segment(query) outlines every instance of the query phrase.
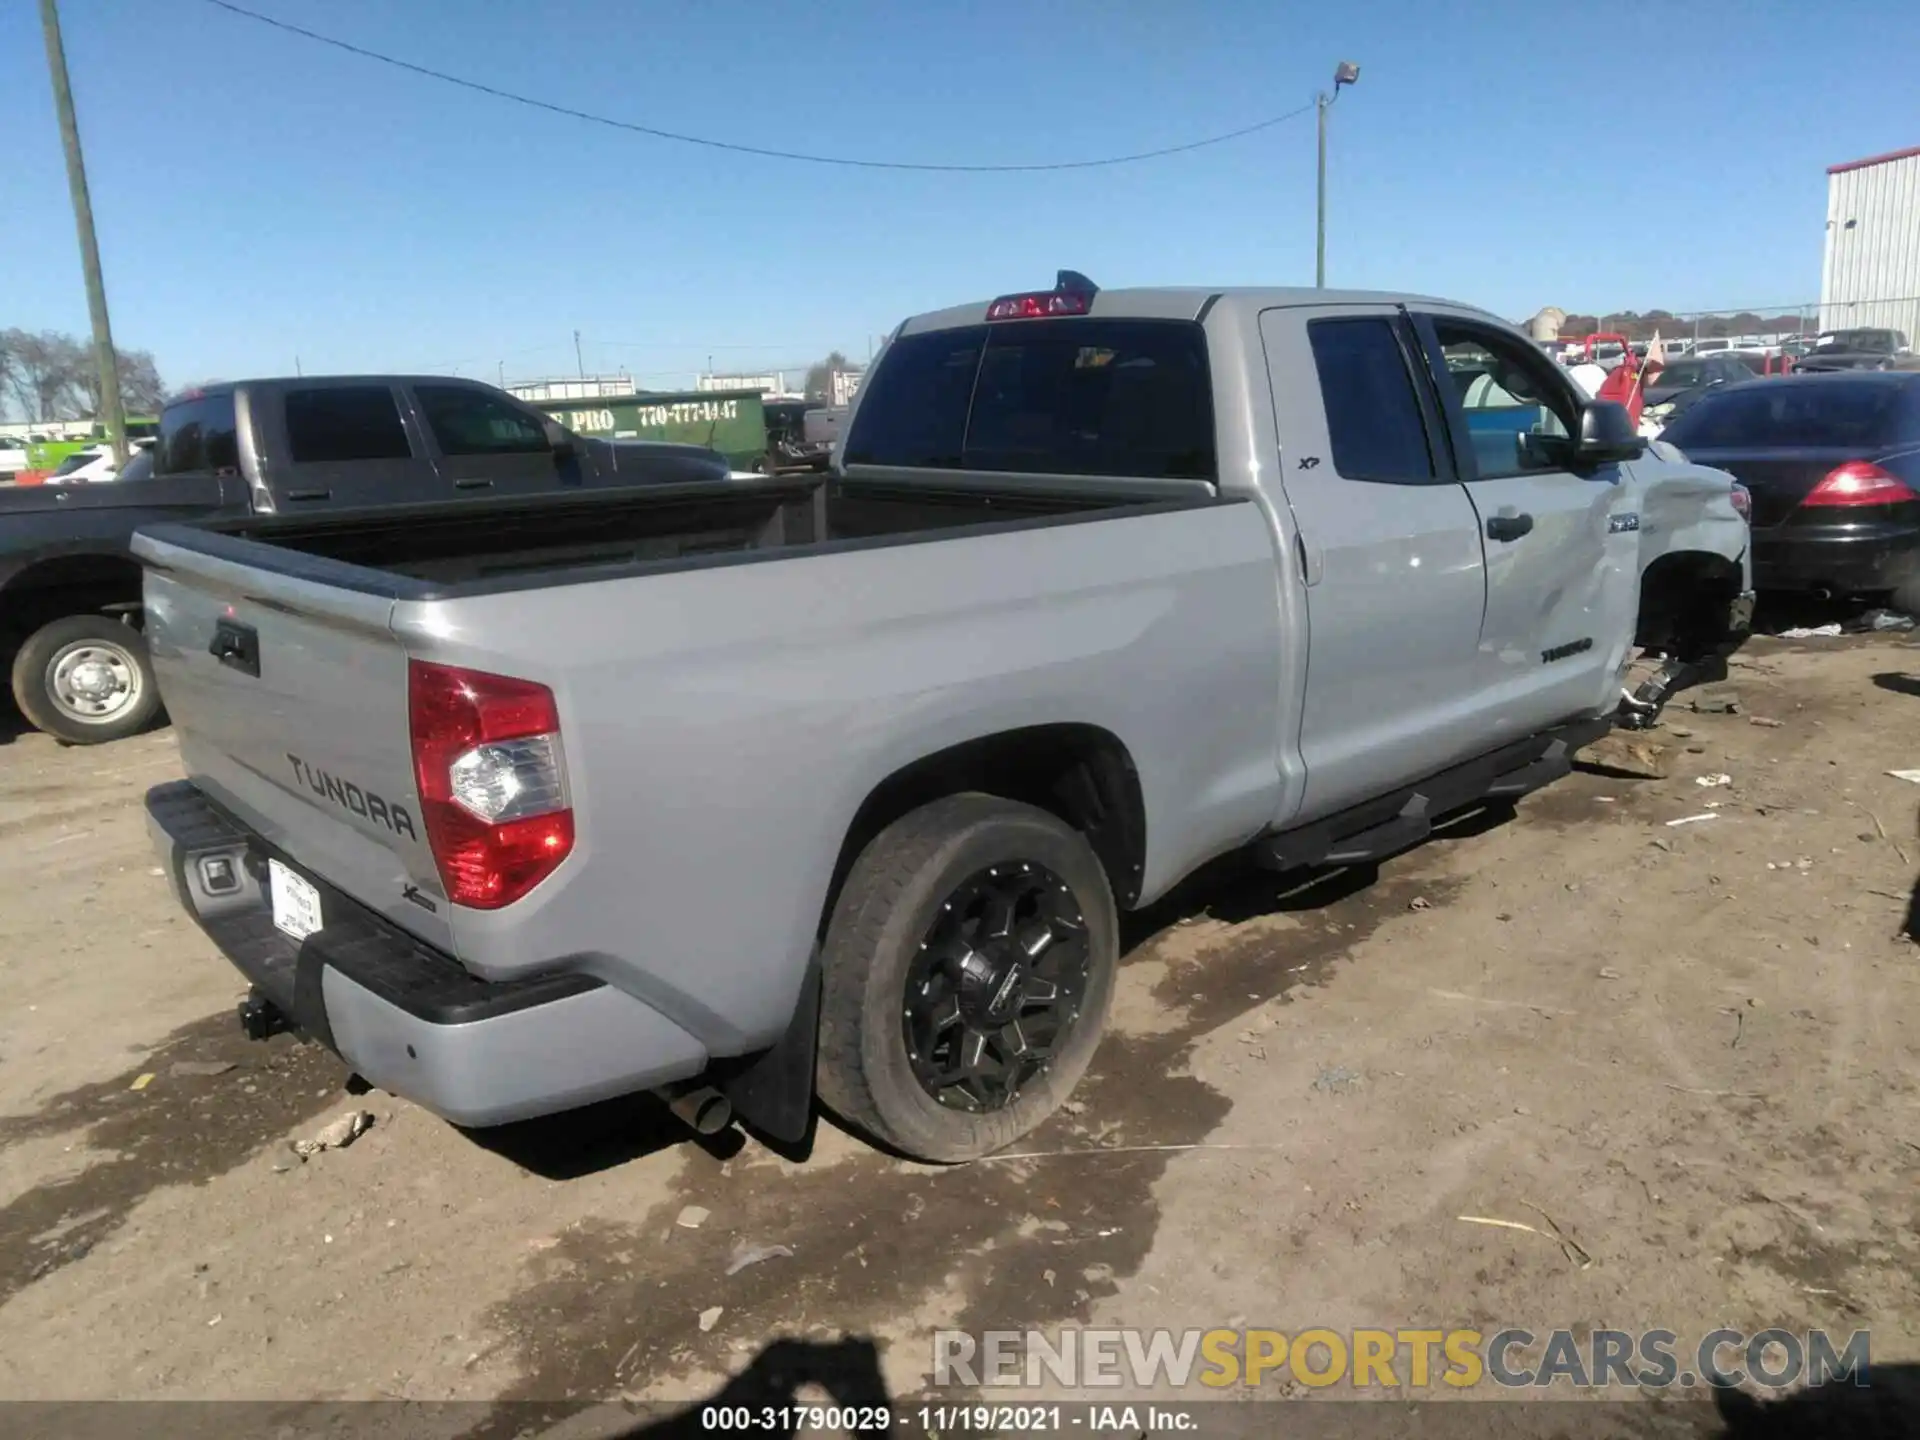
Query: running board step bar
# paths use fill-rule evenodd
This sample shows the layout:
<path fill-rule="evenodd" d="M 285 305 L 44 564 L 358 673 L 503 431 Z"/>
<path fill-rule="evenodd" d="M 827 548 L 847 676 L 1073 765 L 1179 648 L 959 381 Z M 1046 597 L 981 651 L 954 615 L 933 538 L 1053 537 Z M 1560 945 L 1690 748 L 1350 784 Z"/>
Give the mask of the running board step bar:
<path fill-rule="evenodd" d="M 1399 813 L 1383 823 L 1333 840 L 1321 863 L 1332 865 L 1349 865 L 1363 863 L 1395 853 L 1423 842 L 1432 833 L 1428 796 L 1416 794 L 1409 798 Z"/>
<path fill-rule="evenodd" d="M 1570 774 L 1574 753 L 1609 731 L 1612 719 L 1603 717 L 1568 724 L 1525 739 L 1339 814 L 1263 837 L 1252 846 L 1256 861 L 1268 869 L 1287 870 L 1318 866 L 1347 866 L 1380 861 L 1426 840 L 1439 821 L 1484 801 L 1510 801 Z"/>
<path fill-rule="evenodd" d="M 1532 763 L 1499 778 L 1486 792 L 1487 799 L 1516 799 L 1568 775 L 1572 769 L 1572 753 L 1563 740 L 1555 740 L 1547 753 Z"/>

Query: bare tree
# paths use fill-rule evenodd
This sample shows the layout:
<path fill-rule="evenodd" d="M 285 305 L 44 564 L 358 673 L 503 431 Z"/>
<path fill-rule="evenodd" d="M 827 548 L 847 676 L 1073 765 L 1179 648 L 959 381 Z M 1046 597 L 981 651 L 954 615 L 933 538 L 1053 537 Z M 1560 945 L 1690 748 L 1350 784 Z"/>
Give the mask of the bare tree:
<path fill-rule="evenodd" d="M 849 361 L 841 351 L 833 350 L 821 361 L 808 368 L 802 390 L 808 400 L 830 402 L 832 398 L 832 372 L 849 368 Z"/>
<path fill-rule="evenodd" d="M 85 363 L 86 351 L 72 338 L 48 331 L 34 333 L 12 328 L 0 338 L 11 360 L 5 375 L 6 391 L 28 421 L 46 421 L 64 418 L 74 409 L 73 389 L 79 367 Z"/>
<path fill-rule="evenodd" d="M 7 401 L 28 422 L 94 417 L 100 409 L 100 379 L 91 344 L 54 331 L 30 332 L 17 328 L 0 331 L 0 409 L 8 408 Z M 145 351 L 119 351 L 118 361 L 123 403 L 130 414 L 154 414 L 164 402 L 166 390 L 151 353 Z"/>
<path fill-rule="evenodd" d="M 70 364 L 68 387 L 77 416 L 99 416 L 101 401 L 101 388 L 99 372 L 91 347 L 72 342 L 83 353 L 73 356 Z M 124 357 L 121 367 L 124 374 Z"/>
<path fill-rule="evenodd" d="M 157 415 L 164 403 L 168 393 L 151 353 L 146 350 L 120 353 L 120 382 L 123 404 L 130 415 Z"/>
<path fill-rule="evenodd" d="M 117 360 L 123 407 L 129 415 L 154 415 L 164 402 L 167 393 L 150 351 L 118 351 Z M 82 353 L 74 369 L 71 386 L 75 400 L 87 415 L 98 416 L 101 404 L 99 372 L 90 347 L 81 346 Z"/>

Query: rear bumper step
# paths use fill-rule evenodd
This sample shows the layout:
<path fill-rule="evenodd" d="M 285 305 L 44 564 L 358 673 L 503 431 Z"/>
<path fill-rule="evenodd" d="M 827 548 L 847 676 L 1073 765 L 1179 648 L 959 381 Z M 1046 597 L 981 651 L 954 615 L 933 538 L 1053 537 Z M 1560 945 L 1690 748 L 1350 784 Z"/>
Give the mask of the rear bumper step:
<path fill-rule="evenodd" d="M 692 1077 L 706 1068 L 709 1057 L 698 1041 L 649 1006 L 592 976 L 569 972 L 504 983 L 486 982 L 302 868 L 321 893 L 325 927 L 297 943 L 274 926 L 265 882 L 269 857 L 293 863 L 207 799 L 191 782 L 175 782 L 147 792 L 148 827 L 177 898 L 253 987 L 240 1015 L 252 1035 L 288 1025 L 337 1053 L 368 1081 L 464 1126 L 486 1126 L 550 1113 Z"/>

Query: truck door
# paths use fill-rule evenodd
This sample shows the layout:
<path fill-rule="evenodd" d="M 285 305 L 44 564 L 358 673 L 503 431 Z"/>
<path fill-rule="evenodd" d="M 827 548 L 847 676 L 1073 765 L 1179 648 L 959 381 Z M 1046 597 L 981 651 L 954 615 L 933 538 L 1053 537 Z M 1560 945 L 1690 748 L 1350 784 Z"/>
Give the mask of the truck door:
<path fill-rule="evenodd" d="M 279 393 L 264 386 L 247 400 L 258 448 L 271 460 L 264 476 L 273 505 L 283 512 L 427 499 L 439 489 L 431 461 L 407 432 L 394 386 L 381 382 L 343 383 L 323 381 L 294 385 Z"/>
<path fill-rule="evenodd" d="M 417 417 L 435 453 L 443 484 L 455 495 L 539 494 L 582 484 L 582 456 L 557 454 L 540 415 L 489 389 L 452 382 L 414 384 L 412 389 Z"/>
<path fill-rule="evenodd" d="M 1308 658 L 1300 747 L 1307 779 L 1300 808 L 1280 823 L 1311 820 L 1488 748 L 1473 708 L 1477 648 L 1486 596 L 1478 516 L 1452 468 L 1441 419 L 1424 379 L 1419 339 L 1394 306 L 1281 307 L 1261 313 L 1261 332 L 1280 443 L 1279 471 L 1292 520 L 1306 593 Z"/>
<path fill-rule="evenodd" d="M 1446 415 L 1457 466 L 1478 516 L 1485 558 L 1487 602 L 1480 636 L 1477 675 L 1504 722 L 1524 733 L 1609 706 L 1633 631 L 1638 589 L 1638 522 L 1633 491 L 1616 463 L 1579 473 L 1567 468 L 1582 401 L 1554 364 L 1523 338 L 1483 321 L 1437 313 L 1415 316 Z"/>

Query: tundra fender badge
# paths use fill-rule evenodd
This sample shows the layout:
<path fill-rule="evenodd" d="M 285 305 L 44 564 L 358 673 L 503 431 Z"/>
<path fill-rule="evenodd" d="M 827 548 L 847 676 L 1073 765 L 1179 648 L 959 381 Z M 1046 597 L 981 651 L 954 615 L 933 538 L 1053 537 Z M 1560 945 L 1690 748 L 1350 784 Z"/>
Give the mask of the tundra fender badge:
<path fill-rule="evenodd" d="M 1609 533 L 1617 533 L 1637 531 L 1640 529 L 1640 515 L 1636 512 L 1625 512 L 1611 516 L 1609 522 Z"/>
<path fill-rule="evenodd" d="M 1583 637 L 1579 639 L 1542 651 L 1541 658 L 1543 663 L 1552 663 L 1591 650 L 1594 644 L 1593 638 Z"/>

